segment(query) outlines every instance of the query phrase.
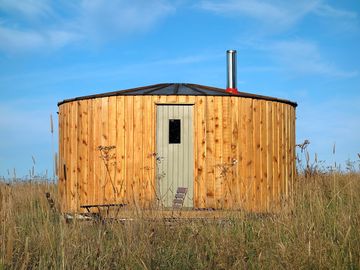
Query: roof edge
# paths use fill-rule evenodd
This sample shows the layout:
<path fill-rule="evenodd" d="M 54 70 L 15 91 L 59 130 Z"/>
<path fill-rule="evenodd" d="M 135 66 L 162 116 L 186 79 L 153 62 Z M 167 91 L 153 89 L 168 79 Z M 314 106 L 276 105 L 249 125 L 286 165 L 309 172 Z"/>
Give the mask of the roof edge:
<path fill-rule="evenodd" d="M 154 91 L 174 84 L 177 85 L 177 83 L 161 83 L 157 84 L 139 87 L 113 91 L 99 94 L 87 95 L 73 98 L 69 99 L 65 99 L 57 103 L 58 107 L 59 106 L 65 103 L 82 100 L 100 98 L 104 97 L 119 96 L 126 94 L 127 95 L 131 95 L 131 92 L 135 92 L 133 95 L 157 95 L 155 94 L 136 94 L 136 92 L 142 90 L 147 89 L 153 89 Z M 297 108 L 298 104 L 297 103 L 289 100 L 267 96 L 254 94 L 243 92 L 239 92 L 236 94 L 231 94 L 225 91 L 225 89 L 210 86 L 206 86 L 197 84 L 184 83 L 182 84 L 186 86 L 192 88 L 199 88 L 220 93 L 220 97 L 223 93 L 223 96 L 235 96 L 247 98 L 258 99 L 279 102 L 287 104 Z M 201 93 L 197 96 L 208 96 L 205 94 L 201 94 Z M 173 94 L 160 94 L 165 96 L 170 95 L 175 95 Z M 183 94 L 175 94 L 178 95 L 185 95 Z"/>

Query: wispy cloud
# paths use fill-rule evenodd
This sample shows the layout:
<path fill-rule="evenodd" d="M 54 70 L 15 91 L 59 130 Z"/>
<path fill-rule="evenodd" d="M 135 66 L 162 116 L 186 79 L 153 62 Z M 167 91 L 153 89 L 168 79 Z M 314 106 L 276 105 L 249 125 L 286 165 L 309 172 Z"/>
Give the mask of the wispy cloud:
<path fill-rule="evenodd" d="M 0 11 L 5 15 L 0 22 L 0 39 L 1 41 L 0 50 L 13 52 L 49 48 L 59 48 L 75 42 L 94 42 L 98 43 L 120 38 L 125 35 L 145 31 L 152 27 L 162 18 L 166 16 L 175 10 L 174 6 L 167 1 L 163 0 L 153 0 L 149 1 L 141 0 L 132 1 L 124 0 L 117 0 L 111 1 L 99 0 L 89 1 L 83 0 L 75 3 L 67 2 L 57 2 L 45 0 L 40 0 L 36 1 L 32 0 L 15 1 L 9 0 L 0 0 Z"/>
<path fill-rule="evenodd" d="M 217 0 L 204 0 L 197 6 L 201 9 L 226 16 L 245 16 L 262 23 L 265 28 L 279 31 L 288 29 L 303 19 L 306 15 L 313 14 L 324 17 L 330 17 L 340 19 L 353 19 L 357 18 L 357 14 L 355 12 L 339 9 L 324 3 L 320 0 L 310 0 L 288 1 L 284 0 L 272 1 L 250 0 L 225 0 L 221 1 Z"/>
<path fill-rule="evenodd" d="M 321 75 L 341 77 L 353 77 L 358 76 L 358 71 L 346 71 L 339 68 L 333 63 L 328 61 L 324 59 L 317 44 L 313 42 L 302 40 L 290 40 L 286 41 L 281 41 L 273 42 L 262 48 L 270 52 L 273 57 L 281 62 L 286 68 L 298 74 L 317 75 Z"/>
<path fill-rule="evenodd" d="M 205 10 L 228 16 L 237 16 L 241 15 L 246 16 L 264 23 L 271 23 L 272 27 L 283 28 L 287 28 L 291 26 L 305 15 L 316 7 L 318 1 L 314 0 L 302 1 L 270 1 L 248 0 L 231 0 L 219 1 L 205 0 L 200 3 L 199 7 Z"/>
<path fill-rule="evenodd" d="M 358 17 L 357 13 L 356 13 L 352 11 L 344 10 L 336 8 L 324 3 L 322 3 L 317 5 L 313 12 L 317 15 L 326 17 L 330 17 L 344 19 L 355 19 Z"/>

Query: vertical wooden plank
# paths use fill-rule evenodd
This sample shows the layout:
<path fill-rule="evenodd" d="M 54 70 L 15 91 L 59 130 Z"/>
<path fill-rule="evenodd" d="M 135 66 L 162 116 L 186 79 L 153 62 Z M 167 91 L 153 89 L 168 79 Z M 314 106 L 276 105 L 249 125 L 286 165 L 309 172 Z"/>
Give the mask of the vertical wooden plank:
<path fill-rule="evenodd" d="M 233 204 L 232 207 L 234 210 L 240 208 L 240 187 L 241 181 L 240 183 L 239 169 L 241 161 L 239 159 L 239 129 L 239 97 L 231 97 L 230 101 L 231 103 L 230 107 L 231 113 L 231 150 L 231 154 L 230 163 L 232 168 L 231 183 L 231 189 L 233 190 L 232 197 Z"/>
<path fill-rule="evenodd" d="M 197 147 L 196 152 L 196 156 L 197 166 L 195 170 L 198 187 L 198 194 L 199 204 L 195 207 L 202 208 L 206 208 L 206 157 L 207 159 L 206 152 L 206 116 L 205 112 L 206 102 L 206 97 L 200 96 L 197 99 L 195 113 L 196 111 L 196 116 L 195 120 L 196 124 L 196 129 L 197 131 L 195 139 Z"/>
<path fill-rule="evenodd" d="M 193 194 L 198 193 L 198 185 L 195 185 L 195 161 L 196 157 L 195 152 L 197 150 L 197 146 L 195 147 L 187 149 L 189 150 L 187 154 L 190 162 L 189 166 L 191 166 L 189 169 L 188 175 L 188 179 L 191 179 L 193 183 L 192 182 L 193 189 L 197 187 L 197 191 L 193 190 Z M 187 134 L 190 139 L 189 143 L 194 146 L 196 141 L 195 134 L 196 130 L 195 125 L 195 117 L 196 113 L 194 109 L 194 106 L 188 106 L 186 107 L 192 122 L 188 122 L 188 131 L 192 132 Z M 195 104 L 196 102 L 196 97 L 194 96 L 186 96 L 186 102 L 188 103 Z"/>
<path fill-rule="evenodd" d="M 254 117 L 253 124 L 254 135 L 253 138 L 254 164 L 253 177 L 254 185 L 252 202 L 254 211 L 258 211 L 261 203 L 260 201 L 261 195 L 260 185 L 261 171 L 261 136 L 260 138 L 261 130 L 261 109 L 259 100 L 253 100 L 253 119 Z"/>
<path fill-rule="evenodd" d="M 152 101 L 151 97 L 143 96 L 142 98 L 143 108 L 144 108 L 142 121 L 143 121 L 143 169 L 144 199 L 144 207 L 149 209 L 152 199 L 152 194 L 151 196 L 152 190 L 151 186 L 152 184 L 152 172 L 153 168 L 152 159 L 153 153 L 155 152 L 152 148 L 152 138 L 154 138 L 152 132 L 152 124 L 153 120 L 152 109 Z"/>
<path fill-rule="evenodd" d="M 206 119 L 206 208 L 216 208 L 215 193 L 215 167 L 216 163 L 215 156 L 215 127 L 214 96 L 207 96 L 206 99 L 206 115 L 205 113 Z"/>
<path fill-rule="evenodd" d="M 106 204 L 111 202 L 107 196 L 106 191 L 108 185 L 112 185 L 110 183 L 108 171 L 110 160 L 109 160 L 103 156 L 100 150 L 98 150 L 99 160 L 100 164 L 101 162 L 100 169 L 101 167 L 100 174 L 100 183 L 101 187 L 100 202 L 102 204 Z M 100 141 L 101 141 L 100 145 L 103 147 L 108 147 L 109 145 L 109 112 L 108 114 L 109 108 L 109 99 L 108 97 L 104 97 L 102 98 L 101 99 L 101 115 L 100 113 L 101 120 L 100 118 L 101 126 L 101 137 Z"/>
<path fill-rule="evenodd" d="M 289 105 L 285 104 L 284 105 L 284 116 L 285 126 L 284 130 L 285 134 L 285 148 L 284 146 L 285 154 L 284 165 L 285 187 L 285 193 L 286 201 L 288 200 L 289 190 L 289 109 Z"/>
<path fill-rule="evenodd" d="M 63 123 L 63 104 L 58 107 L 58 128 L 59 132 L 58 141 L 58 146 L 59 150 L 58 151 L 59 155 L 58 164 L 57 163 L 58 169 L 58 194 L 60 205 L 60 211 L 63 211 L 63 206 L 62 204 L 64 200 L 63 196 L 64 190 L 64 183 L 63 162 L 63 157 L 64 159 L 63 152 L 63 143 L 64 139 L 63 134 L 64 130 Z"/>
<path fill-rule="evenodd" d="M 222 158 L 223 172 L 222 179 L 221 196 L 223 200 L 223 206 L 226 210 L 232 207 L 234 203 L 233 200 L 233 190 L 235 191 L 232 185 L 233 181 L 232 182 L 233 176 L 233 167 L 231 155 L 232 130 L 231 121 L 231 111 L 230 113 L 231 105 L 231 98 L 225 96 L 221 98 L 222 100 Z"/>
<path fill-rule="evenodd" d="M 126 170 L 125 147 L 126 140 L 125 125 L 125 113 L 124 109 L 125 105 L 125 96 L 117 96 L 116 99 L 116 130 L 116 185 L 116 189 L 118 192 L 118 199 L 119 203 L 125 203 L 125 192 L 126 184 L 125 180 L 126 176 Z"/>
<path fill-rule="evenodd" d="M 273 163 L 274 165 L 273 158 L 273 113 L 272 108 L 273 102 L 267 102 L 266 113 L 266 119 L 267 139 L 266 143 L 267 151 L 267 176 L 266 180 L 267 186 L 267 199 L 266 206 L 267 210 L 271 212 L 272 211 L 271 206 L 272 208 L 273 194 Z"/>
<path fill-rule="evenodd" d="M 284 116 L 283 105 L 284 104 L 280 103 L 278 104 L 279 108 L 279 116 L 278 114 L 280 126 L 279 127 L 279 179 L 280 189 L 279 187 L 280 194 L 279 199 L 280 197 L 280 206 L 282 206 L 284 198 L 284 146 L 285 148 L 284 141 Z"/>
<path fill-rule="evenodd" d="M 95 202 L 95 180 L 94 159 L 94 154 L 95 145 L 94 124 L 95 126 L 94 119 L 94 108 L 96 108 L 94 104 L 94 99 L 90 99 L 89 101 L 88 99 L 88 114 L 87 118 L 88 126 L 88 162 L 87 181 L 88 185 L 87 191 L 87 195 L 86 199 L 85 204 L 94 204 Z"/>
<path fill-rule="evenodd" d="M 281 148 L 280 139 L 280 133 L 281 135 L 280 129 L 281 125 L 280 124 L 280 107 L 278 102 L 274 102 L 275 106 L 274 111 L 274 142 L 273 151 L 275 164 L 273 165 L 274 167 L 273 176 L 274 174 L 274 198 L 276 198 L 275 202 L 275 206 L 277 209 L 280 205 L 281 176 L 280 163 L 281 162 L 280 157 L 280 146 Z"/>
<path fill-rule="evenodd" d="M 105 176 L 104 174 L 105 182 L 105 198 L 108 203 L 117 203 L 118 201 L 119 192 L 116 185 L 116 165 L 117 167 L 116 158 L 116 152 L 117 144 L 116 146 L 117 134 L 116 136 L 117 130 L 117 121 L 116 119 L 117 115 L 116 110 L 117 112 L 117 104 L 116 97 L 108 97 L 108 101 L 107 103 L 108 109 L 107 111 L 108 115 L 103 115 L 107 120 L 107 137 L 106 146 L 112 148 L 108 153 L 108 157 L 106 158 L 104 163 L 105 169 Z"/>
<path fill-rule="evenodd" d="M 157 166 L 157 162 L 156 143 L 157 139 L 156 126 L 157 125 L 156 102 L 158 102 L 158 97 L 156 96 L 152 96 L 151 101 L 151 114 L 152 118 L 151 125 L 151 135 L 152 133 L 151 139 L 152 137 L 151 144 L 151 150 L 152 154 L 151 159 L 152 168 L 151 173 L 151 183 L 150 181 L 151 196 L 152 206 L 155 207 L 158 203 L 158 195 L 157 197 L 158 187 Z"/>
<path fill-rule="evenodd" d="M 223 199 L 222 188 L 224 180 L 223 171 L 223 165 L 224 167 L 223 161 L 222 138 L 222 97 L 214 97 L 214 102 L 215 124 L 215 167 L 216 171 L 215 178 L 215 192 L 216 208 L 222 209 L 224 205 Z"/>
<path fill-rule="evenodd" d="M 71 207 L 70 202 L 71 193 L 70 195 L 71 174 L 70 176 L 71 166 L 70 145 L 70 131 L 71 127 L 70 116 L 71 111 L 70 108 L 70 103 L 66 103 L 64 108 L 65 114 L 65 138 L 64 153 L 64 157 L 65 185 L 65 208 L 67 212 L 71 212 L 70 207 Z"/>
<path fill-rule="evenodd" d="M 247 147 L 246 143 L 247 139 L 247 122 L 248 120 L 246 108 L 247 103 L 245 98 L 239 98 L 239 115 L 240 125 L 238 140 L 239 144 L 238 148 L 239 152 L 239 170 L 238 175 L 240 183 L 240 200 L 241 208 L 246 209 L 247 205 L 247 192 L 248 188 L 247 179 L 247 164 L 248 160 L 246 150 L 247 152 Z"/>
<path fill-rule="evenodd" d="M 135 202 L 134 194 L 135 190 L 134 167 L 134 131 L 133 133 L 134 127 L 133 125 L 134 121 L 134 107 L 133 96 L 127 96 L 125 100 L 125 109 L 126 115 L 125 119 L 126 153 L 126 197 L 128 202 L 134 204 Z"/>
<path fill-rule="evenodd" d="M 267 211 L 268 210 L 267 205 L 267 198 L 268 194 L 267 183 L 267 176 L 268 172 L 267 167 L 268 164 L 267 159 L 268 154 L 267 147 L 268 132 L 267 125 L 267 104 L 271 102 L 269 101 L 262 100 L 260 104 L 261 104 L 261 123 L 260 121 L 261 129 L 261 179 L 260 183 L 261 195 L 261 209 L 260 207 L 261 212 Z"/>
<path fill-rule="evenodd" d="M 94 142 L 93 154 L 94 170 L 94 204 L 103 204 L 103 183 L 104 183 L 102 175 L 102 167 L 103 162 L 100 154 L 99 147 L 102 146 L 102 99 L 97 97 L 94 101 L 93 120 L 94 124 L 93 128 Z"/>
<path fill-rule="evenodd" d="M 134 171 L 133 184 L 135 200 L 138 206 L 142 206 L 143 202 L 144 191 L 143 182 L 143 139 L 144 135 L 143 126 L 143 105 L 141 96 L 134 96 L 134 112 L 133 117 L 134 121 L 133 126 L 133 134 L 134 142 L 133 140 L 134 148 L 134 157 L 133 155 L 134 163 Z"/>
<path fill-rule="evenodd" d="M 78 130 L 77 125 L 78 102 L 71 102 L 70 105 L 70 157 L 71 161 L 70 174 L 70 208 L 71 212 L 76 212 L 78 209 L 78 191 L 77 170 L 77 144 L 78 146 L 77 139 L 77 134 Z"/>
<path fill-rule="evenodd" d="M 246 99 L 245 104 L 246 102 L 246 118 L 247 116 L 246 125 L 246 132 L 247 130 L 246 139 L 246 148 L 247 146 L 246 153 L 246 174 L 247 182 L 246 180 L 247 188 L 246 193 L 247 209 L 252 211 L 253 207 L 253 196 L 255 187 L 255 183 L 253 175 L 254 169 L 255 168 L 254 163 L 254 148 L 253 150 L 254 142 L 254 136 L 253 123 L 254 113 L 253 108 L 254 104 L 252 99 Z"/>
<path fill-rule="evenodd" d="M 77 166 L 79 189 L 79 205 L 83 205 L 86 204 L 87 198 L 87 194 L 88 180 L 87 176 L 88 164 L 88 100 L 82 100 L 78 102 L 78 130 L 77 143 L 78 145 Z M 79 210 L 84 210 L 83 208 Z"/>
<path fill-rule="evenodd" d="M 296 177 L 296 109 L 294 106 L 292 109 L 292 132 L 293 130 L 292 137 L 292 156 L 293 160 L 292 169 L 292 192 L 294 192 L 294 184 Z"/>

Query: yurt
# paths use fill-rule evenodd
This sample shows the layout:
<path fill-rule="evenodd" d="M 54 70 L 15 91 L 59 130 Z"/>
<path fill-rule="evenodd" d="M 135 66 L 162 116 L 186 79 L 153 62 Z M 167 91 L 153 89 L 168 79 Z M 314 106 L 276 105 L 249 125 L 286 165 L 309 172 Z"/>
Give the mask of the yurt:
<path fill-rule="evenodd" d="M 292 192 L 295 173 L 295 111 L 297 104 L 288 100 L 240 92 L 236 88 L 236 51 L 227 51 L 228 67 L 228 84 L 226 89 L 187 83 L 165 83 L 68 99 L 59 102 L 59 179 L 58 183 L 61 211 L 65 213 L 77 213 L 103 206 L 119 206 L 136 207 L 140 209 L 165 209 L 216 210 L 239 209 L 256 212 L 270 212 L 279 210 L 287 201 Z"/>

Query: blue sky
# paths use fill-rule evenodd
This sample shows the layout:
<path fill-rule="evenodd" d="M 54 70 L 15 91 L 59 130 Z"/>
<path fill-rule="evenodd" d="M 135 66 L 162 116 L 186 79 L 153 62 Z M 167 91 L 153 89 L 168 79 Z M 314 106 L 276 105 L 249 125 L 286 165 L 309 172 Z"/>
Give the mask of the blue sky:
<path fill-rule="evenodd" d="M 360 1 L 322 1 L 318 0 L 296 1 L 225 0 L 221 1 L 206 0 L 202 1 L 128 0 L 59 1 L 39 0 L 0 0 L 0 176 L 7 176 L 15 168 L 18 176 L 25 176 L 33 164 L 34 155 L 36 171 L 43 174 L 47 168 L 52 175 L 52 158 L 50 124 L 50 113 L 56 120 L 57 102 L 67 98 L 165 82 L 188 82 L 220 87 L 226 87 L 225 51 L 232 48 L 238 50 L 238 87 L 240 91 L 273 96 L 298 101 L 297 118 L 297 143 L 308 139 L 311 143 L 309 147 L 312 153 L 317 153 L 320 160 L 342 163 L 347 159 L 356 160 L 360 149 Z M 336 155 L 331 153 L 336 142 Z"/>

